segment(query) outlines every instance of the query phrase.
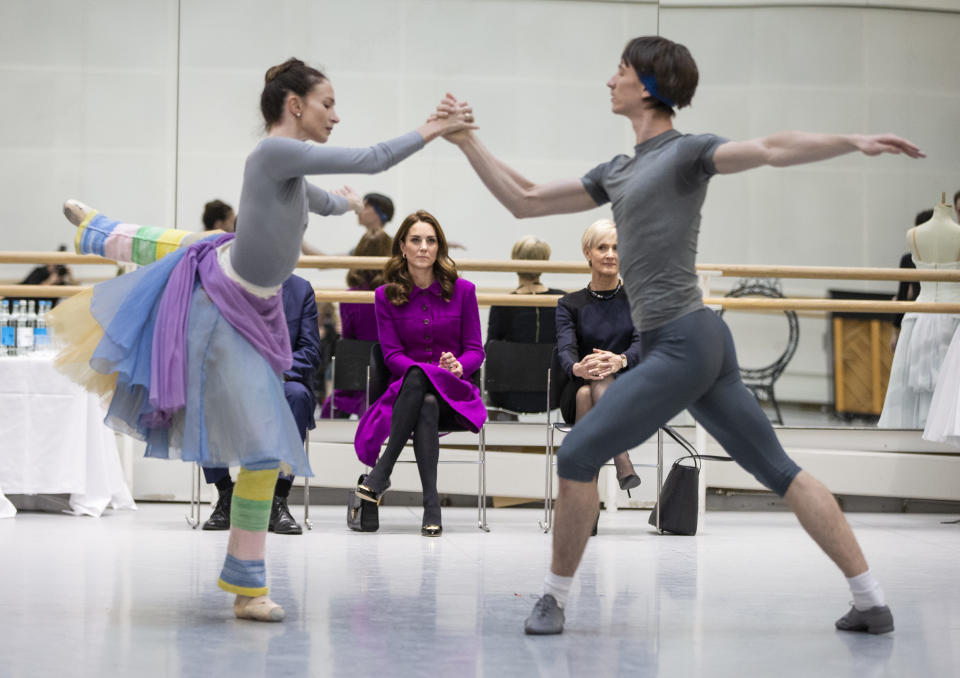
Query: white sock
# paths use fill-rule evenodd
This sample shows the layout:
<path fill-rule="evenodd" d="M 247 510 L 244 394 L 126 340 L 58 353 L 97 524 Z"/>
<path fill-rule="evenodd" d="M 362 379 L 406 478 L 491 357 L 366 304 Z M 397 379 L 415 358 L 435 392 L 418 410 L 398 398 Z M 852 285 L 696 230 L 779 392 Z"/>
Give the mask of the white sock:
<path fill-rule="evenodd" d="M 549 569 L 544 581 L 543 592 L 544 595 L 552 595 L 557 601 L 560 608 L 564 608 L 566 604 L 573 579 L 573 577 L 566 577 L 554 574 Z"/>
<path fill-rule="evenodd" d="M 847 580 L 853 599 L 855 608 L 862 611 L 868 610 L 873 607 L 885 605 L 885 598 L 881 587 L 876 579 L 873 575 L 870 569 L 863 573 L 854 577 L 848 577 Z"/>

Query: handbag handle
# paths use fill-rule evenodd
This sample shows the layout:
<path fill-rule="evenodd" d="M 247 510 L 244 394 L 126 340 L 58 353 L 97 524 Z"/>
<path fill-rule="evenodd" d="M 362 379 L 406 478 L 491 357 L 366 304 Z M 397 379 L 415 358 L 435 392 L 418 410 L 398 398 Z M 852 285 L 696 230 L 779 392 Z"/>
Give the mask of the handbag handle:
<path fill-rule="evenodd" d="M 698 453 L 691 443 L 669 426 L 665 425 L 660 428 L 665 432 L 686 450 L 688 454 L 676 459 L 672 466 L 678 466 L 682 460 L 689 458 L 694 459 L 695 468 L 700 469 L 702 460 L 721 461 L 729 462 L 734 460 L 730 456 L 707 455 Z"/>

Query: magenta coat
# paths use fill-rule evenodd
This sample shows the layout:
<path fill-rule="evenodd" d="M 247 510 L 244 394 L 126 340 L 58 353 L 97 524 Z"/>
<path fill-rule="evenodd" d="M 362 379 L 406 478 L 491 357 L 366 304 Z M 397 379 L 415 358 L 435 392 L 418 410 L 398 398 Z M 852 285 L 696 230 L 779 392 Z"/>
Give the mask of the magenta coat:
<path fill-rule="evenodd" d="M 355 438 L 355 448 L 359 459 L 371 467 L 376 461 L 383 443 L 388 437 L 393 406 L 407 371 L 416 365 L 422 369 L 440 395 L 456 413 L 461 424 L 475 432 L 479 431 L 486 419 L 486 410 L 479 390 L 468 378 L 480 368 L 484 355 L 475 285 L 459 277 L 455 283 L 450 301 L 444 301 L 438 281 L 425 289 L 414 287 L 407 303 L 397 307 L 387 300 L 384 285 L 375 289 L 375 308 L 380 342 L 386 364 L 391 374 L 391 383 L 385 392 L 364 414 L 360 420 Z M 463 366 L 463 378 L 458 378 L 439 366 L 440 354 L 446 351 L 452 352 Z"/>

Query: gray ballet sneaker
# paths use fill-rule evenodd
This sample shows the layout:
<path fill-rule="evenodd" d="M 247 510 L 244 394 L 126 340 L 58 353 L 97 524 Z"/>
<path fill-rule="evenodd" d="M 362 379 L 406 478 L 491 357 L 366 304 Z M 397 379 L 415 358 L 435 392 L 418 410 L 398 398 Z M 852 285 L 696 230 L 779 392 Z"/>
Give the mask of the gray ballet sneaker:
<path fill-rule="evenodd" d="M 524 630 L 527 635 L 549 635 L 562 633 L 564 622 L 564 612 L 559 606 L 555 598 L 550 594 L 545 594 L 536 603 L 530 615 L 526 620 Z"/>
<path fill-rule="evenodd" d="M 867 632 L 873 634 L 880 634 L 892 632 L 894 628 L 892 613 L 887 605 L 882 606 L 876 606 L 864 611 L 859 610 L 852 606 L 849 612 L 835 622 L 836 629 L 847 631 Z"/>

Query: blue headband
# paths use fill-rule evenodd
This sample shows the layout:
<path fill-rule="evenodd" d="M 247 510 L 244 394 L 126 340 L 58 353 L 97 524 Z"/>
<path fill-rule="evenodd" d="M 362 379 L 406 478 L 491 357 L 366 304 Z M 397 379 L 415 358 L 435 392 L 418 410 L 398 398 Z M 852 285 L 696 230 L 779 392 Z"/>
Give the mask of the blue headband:
<path fill-rule="evenodd" d="M 377 205 L 370 202 L 366 202 L 375 212 L 380 220 L 382 224 L 386 224 L 389 220 L 385 212 L 380 209 Z"/>
<path fill-rule="evenodd" d="M 657 88 L 656 77 L 652 74 L 638 74 L 638 78 L 647 90 L 651 97 L 671 108 L 675 108 L 675 103 L 667 97 L 659 93 Z"/>

